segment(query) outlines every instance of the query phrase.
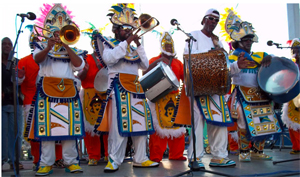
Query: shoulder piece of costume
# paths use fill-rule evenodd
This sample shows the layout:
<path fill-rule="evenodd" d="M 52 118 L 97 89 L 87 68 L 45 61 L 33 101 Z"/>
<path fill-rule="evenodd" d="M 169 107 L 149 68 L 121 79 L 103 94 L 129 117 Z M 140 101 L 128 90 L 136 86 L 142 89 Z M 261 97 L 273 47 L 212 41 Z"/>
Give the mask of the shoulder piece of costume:
<path fill-rule="evenodd" d="M 44 7 L 40 9 L 42 13 L 41 15 L 36 21 L 36 25 L 43 28 L 35 28 L 35 30 L 37 34 L 37 36 L 41 36 L 40 33 L 41 33 L 47 38 L 49 38 L 53 36 L 53 32 L 60 30 L 64 27 L 68 25 L 76 26 L 74 27 L 78 28 L 78 27 L 72 20 L 73 16 L 71 15 L 71 11 L 67 10 L 66 6 L 62 6 L 60 3 L 56 3 L 52 5 L 47 4 L 43 4 Z M 67 52 L 64 47 L 60 44 L 55 44 L 54 48 L 53 49 L 49 51 L 48 55 L 50 59 L 59 60 L 66 62 L 70 62 L 69 56 Z M 44 39 L 40 42 L 34 42 L 31 44 L 42 50 L 47 47 L 47 42 L 44 37 Z M 88 51 L 80 50 L 75 47 L 71 49 L 78 55 L 82 55 L 84 58 Z"/>
<path fill-rule="evenodd" d="M 255 33 L 254 29 L 251 23 L 244 21 L 243 22 L 238 14 L 237 16 L 237 13 L 233 11 L 233 9 L 226 8 L 225 10 L 226 12 L 225 14 L 221 14 L 221 19 L 220 23 L 222 36 L 225 37 L 225 41 L 227 42 L 231 42 L 232 40 L 237 41 L 241 41 L 241 37 L 242 38 L 248 35 L 252 35 L 253 36 L 253 40 L 254 42 L 258 42 L 258 37 Z"/>
<path fill-rule="evenodd" d="M 176 52 L 174 46 L 174 42 L 172 38 L 170 33 L 165 31 L 165 33 L 164 31 L 160 39 L 160 43 L 161 49 L 160 47 L 161 52 L 169 56 L 175 56 L 176 54 Z M 171 53 L 166 51 L 165 45 L 167 44 L 171 44 L 172 46 L 172 51 Z"/>
<path fill-rule="evenodd" d="M 68 53 L 64 47 L 60 45 L 55 45 L 54 48 L 49 51 L 48 56 L 49 58 L 54 60 L 55 61 L 71 62 L 70 61 L 69 55 Z M 88 51 L 79 49 L 75 47 L 72 47 L 74 48 L 70 48 L 75 52 L 75 54 L 83 57 L 84 58 L 85 58 Z M 34 42 L 32 43 L 33 45 L 41 50 L 45 49 L 47 46 L 47 41 L 44 41 L 40 42 Z"/>
<path fill-rule="evenodd" d="M 256 64 L 255 66 L 251 67 L 248 68 L 258 68 L 259 65 L 263 59 L 263 57 L 267 55 L 265 52 L 253 52 L 250 54 L 245 51 L 245 50 L 238 48 L 233 51 L 232 55 L 229 56 L 229 61 L 232 63 L 238 60 L 238 57 L 241 52 L 244 52 L 245 53 L 244 56 L 245 57 L 250 61 L 254 61 Z"/>

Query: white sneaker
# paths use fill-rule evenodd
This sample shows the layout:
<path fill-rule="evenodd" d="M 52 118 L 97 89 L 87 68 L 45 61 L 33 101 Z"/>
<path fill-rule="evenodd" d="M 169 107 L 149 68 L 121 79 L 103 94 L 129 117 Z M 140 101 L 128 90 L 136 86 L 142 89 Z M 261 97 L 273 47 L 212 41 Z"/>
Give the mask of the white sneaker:
<path fill-rule="evenodd" d="M 158 167 L 159 165 L 159 163 L 149 160 L 147 160 L 141 163 L 137 163 L 133 162 L 133 166 L 136 167 L 146 168 L 153 167 Z"/>
<path fill-rule="evenodd" d="M 108 162 L 105 168 L 104 167 L 104 172 L 114 172 L 118 170 L 119 169 L 117 164 L 109 157 L 108 160 Z"/>

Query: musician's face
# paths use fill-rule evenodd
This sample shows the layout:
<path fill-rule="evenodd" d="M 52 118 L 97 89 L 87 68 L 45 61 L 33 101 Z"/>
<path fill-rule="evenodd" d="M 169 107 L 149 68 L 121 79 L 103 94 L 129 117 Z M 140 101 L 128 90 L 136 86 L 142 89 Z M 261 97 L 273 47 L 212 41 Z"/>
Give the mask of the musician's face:
<path fill-rule="evenodd" d="M 205 17 L 204 20 L 204 29 L 205 29 L 209 32 L 213 32 L 213 31 L 217 25 L 219 20 L 219 18 L 211 15 L 209 15 Z"/>
<path fill-rule="evenodd" d="M 126 28 L 123 29 L 122 27 L 118 29 L 117 32 L 117 38 L 121 41 L 123 41 L 127 39 L 132 33 L 132 29 Z"/>
<path fill-rule="evenodd" d="M 165 48 L 166 52 L 168 52 L 173 53 L 172 48 L 172 44 L 165 44 Z"/>
<path fill-rule="evenodd" d="M 61 40 L 59 36 L 59 32 L 61 31 L 55 31 L 53 34 L 53 38 L 58 42 L 59 42 L 60 44 Z"/>
<path fill-rule="evenodd" d="M 12 49 L 12 43 L 10 39 L 9 38 L 5 38 L 3 39 L 2 40 L 2 52 L 3 54 L 7 54 L 7 56 Z"/>
<path fill-rule="evenodd" d="M 245 38 L 242 38 L 240 43 L 243 49 L 247 51 L 250 51 L 253 43 L 253 38 L 249 37 Z"/>

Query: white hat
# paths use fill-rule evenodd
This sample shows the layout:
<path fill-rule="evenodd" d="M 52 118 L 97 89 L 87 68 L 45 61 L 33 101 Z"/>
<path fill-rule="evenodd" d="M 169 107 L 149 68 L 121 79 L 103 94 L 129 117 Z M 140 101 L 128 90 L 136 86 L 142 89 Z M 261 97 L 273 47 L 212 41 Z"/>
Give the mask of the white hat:
<path fill-rule="evenodd" d="M 216 17 L 220 17 L 218 10 L 212 8 L 208 10 L 207 10 L 203 17 L 202 21 L 201 22 L 202 26 L 203 25 L 203 21 L 206 16 L 211 15 Z"/>
<path fill-rule="evenodd" d="M 219 14 L 218 10 L 212 8 L 208 10 L 207 10 L 204 16 L 204 17 L 209 15 L 213 15 L 214 16 L 219 17 Z M 218 13 L 216 13 L 217 11 Z"/>

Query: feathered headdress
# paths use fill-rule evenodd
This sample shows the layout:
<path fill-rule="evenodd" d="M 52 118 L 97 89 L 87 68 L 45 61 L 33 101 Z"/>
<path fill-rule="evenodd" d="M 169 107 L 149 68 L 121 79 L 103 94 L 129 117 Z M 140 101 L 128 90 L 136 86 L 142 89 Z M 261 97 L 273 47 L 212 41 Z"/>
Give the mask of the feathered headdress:
<path fill-rule="evenodd" d="M 251 23 L 244 21 L 242 21 L 239 15 L 238 16 L 236 12 L 234 12 L 233 8 L 230 9 L 228 8 L 225 9 L 226 13 L 225 14 L 221 14 L 221 22 L 220 20 L 221 32 L 219 32 L 224 34 L 221 36 L 225 36 L 225 41 L 227 42 L 231 42 L 232 40 L 237 41 L 241 41 L 241 37 L 242 38 L 249 35 L 253 37 L 253 41 L 256 42 L 258 42 L 258 37 L 255 33 L 254 29 Z"/>
<path fill-rule="evenodd" d="M 138 26 L 138 18 L 134 15 L 136 15 L 133 3 L 119 3 L 114 5 L 113 4 L 112 9 L 108 10 L 113 12 L 114 13 L 110 13 L 106 16 L 110 16 L 111 17 L 110 20 L 113 24 L 120 25 L 125 25 L 123 24 L 129 25 L 135 28 L 139 27 Z"/>
<path fill-rule="evenodd" d="M 42 30 L 43 29 L 37 28 L 36 28 L 38 33 L 42 33 L 47 37 L 51 37 L 52 33 L 55 31 L 59 30 L 63 27 L 70 24 L 75 24 L 72 20 L 73 16 L 71 14 L 72 12 L 68 10 L 66 6 L 62 6 L 60 3 L 56 3 L 52 5 L 48 4 L 43 4 L 43 7 L 40 8 L 41 12 L 41 16 L 40 17 L 36 19 L 36 25 L 42 27 L 46 29 L 46 30 Z M 48 30 L 50 31 L 45 31 Z"/>

